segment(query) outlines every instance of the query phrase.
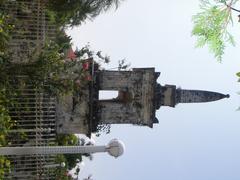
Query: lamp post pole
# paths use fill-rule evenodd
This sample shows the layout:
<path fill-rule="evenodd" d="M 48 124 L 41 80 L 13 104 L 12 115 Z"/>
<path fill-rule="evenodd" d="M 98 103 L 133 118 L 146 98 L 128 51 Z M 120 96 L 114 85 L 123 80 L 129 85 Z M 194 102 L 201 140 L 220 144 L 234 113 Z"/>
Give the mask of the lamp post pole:
<path fill-rule="evenodd" d="M 104 152 L 108 152 L 108 154 L 115 157 L 116 158 L 120 156 L 124 153 L 125 146 L 122 141 L 116 140 L 118 139 L 112 139 L 107 145 L 101 146 L 40 146 L 20 147 L 0 147 L 0 155 L 35 155 L 41 155 L 60 154 L 88 154 Z"/>

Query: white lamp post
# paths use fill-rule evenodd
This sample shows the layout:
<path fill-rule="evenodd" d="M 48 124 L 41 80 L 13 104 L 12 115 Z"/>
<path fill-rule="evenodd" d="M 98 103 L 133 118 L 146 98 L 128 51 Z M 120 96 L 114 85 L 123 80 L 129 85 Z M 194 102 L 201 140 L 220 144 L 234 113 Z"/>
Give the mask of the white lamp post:
<path fill-rule="evenodd" d="M 66 166 L 65 162 L 61 162 L 60 164 L 48 164 L 43 167 L 46 168 L 55 168 L 59 167 L 64 168 Z"/>
<path fill-rule="evenodd" d="M 113 139 L 107 144 L 109 145 L 101 146 L 40 146 L 20 147 L 0 147 L 0 155 L 34 155 L 32 154 L 41 155 L 60 154 L 89 154 L 101 152 L 108 152 L 108 154 L 116 158 L 120 156 L 124 153 L 125 146 L 122 141 L 116 140 L 118 139 Z"/>

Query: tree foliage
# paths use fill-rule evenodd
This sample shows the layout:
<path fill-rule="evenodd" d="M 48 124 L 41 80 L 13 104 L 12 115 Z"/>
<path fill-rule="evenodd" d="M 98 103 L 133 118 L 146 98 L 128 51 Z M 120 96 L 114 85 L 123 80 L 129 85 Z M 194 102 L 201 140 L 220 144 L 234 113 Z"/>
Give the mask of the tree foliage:
<path fill-rule="evenodd" d="M 14 27 L 7 22 L 7 21 L 9 17 L 2 12 L 0 12 L 0 59 L 1 61 L 1 56 L 5 55 L 4 54 L 4 52 L 7 46 L 9 38 L 10 38 L 9 35 L 11 31 L 13 28 Z"/>
<path fill-rule="evenodd" d="M 239 79 L 238 80 L 239 83 L 240 81 L 240 72 L 236 73 L 236 74 Z"/>
<path fill-rule="evenodd" d="M 48 6 L 50 11 L 54 12 L 55 19 L 58 24 L 70 25 L 71 26 L 79 25 L 84 21 L 87 19 L 91 19 L 94 18 L 101 13 L 110 9 L 113 7 L 117 8 L 118 7 L 121 0 L 50 0 Z"/>
<path fill-rule="evenodd" d="M 53 20 L 52 24 L 57 25 L 56 39 L 53 41 L 47 41 L 41 52 L 32 53 L 32 62 L 25 66 L 15 65 L 10 62 L 7 50 L 8 46 L 8 40 L 12 38 L 10 35 L 14 26 L 8 23 L 10 22 L 19 23 L 20 20 L 9 21 L 9 17 L 6 12 L 0 12 L 0 131 L 0 146 L 8 145 L 8 139 L 6 139 L 8 132 L 13 126 L 11 118 L 8 110 L 9 104 L 17 104 L 11 101 L 11 96 L 19 95 L 15 87 L 18 85 L 26 85 L 30 83 L 40 89 L 46 91 L 42 88 L 49 88 L 47 92 L 55 95 L 59 95 L 62 93 L 71 93 L 79 89 L 79 85 L 75 82 L 78 80 L 83 84 L 85 79 L 86 84 L 87 69 L 75 72 L 72 71 L 73 67 L 78 65 L 82 67 L 84 62 L 84 57 L 91 58 L 96 55 L 100 61 L 98 62 L 109 63 L 109 56 L 102 56 L 101 51 L 96 53 L 90 50 L 88 46 L 76 51 L 75 54 L 77 58 L 77 61 L 66 60 L 65 51 L 71 47 L 71 38 L 65 34 L 64 29 L 65 27 L 79 25 L 87 19 L 91 19 L 113 7 L 117 8 L 121 0 L 49 0 L 47 6 L 48 17 Z M 65 155 L 61 155 L 60 162 L 63 160 L 66 161 L 67 169 L 71 169 L 75 167 L 77 162 L 82 160 L 82 154 L 67 154 Z M 78 145 L 79 143 L 78 138 L 74 135 L 68 135 L 64 136 L 59 136 L 57 140 L 59 145 Z M 8 172 L 10 168 L 10 162 L 6 158 L 0 157 L 0 179 L 3 179 L 4 173 Z M 22 74 L 29 76 L 26 82 L 20 82 L 11 75 Z M 0 5 L 2 5 L 9 0 L 0 0 Z M 21 5 L 21 1 L 16 0 L 17 4 Z M 44 86 L 44 84 L 48 84 L 50 86 Z M 89 156 L 88 154 L 84 154 L 84 156 Z"/>
<path fill-rule="evenodd" d="M 229 24 L 233 24 L 232 15 L 232 11 L 235 10 L 233 7 L 236 3 L 239 0 L 203 0 L 199 1 L 201 2 L 200 6 L 201 12 L 200 12 L 193 16 L 193 19 L 194 27 L 191 34 L 197 37 L 197 42 L 196 47 L 203 47 L 204 45 L 208 45 L 210 50 L 219 61 L 221 61 L 223 56 L 225 47 L 227 43 L 228 43 L 232 45 L 236 45 L 235 44 L 233 37 L 229 32 L 228 30 Z"/>
<path fill-rule="evenodd" d="M 72 146 L 79 145 L 79 139 L 76 135 L 72 134 L 68 134 L 70 135 L 58 135 L 57 138 L 57 144 L 60 146 Z M 66 163 L 67 168 L 70 170 L 75 167 L 78 162 L 78 161 L 82 161 L 82 155 L 80 154 L 65 154 L 63 155 Z"/>

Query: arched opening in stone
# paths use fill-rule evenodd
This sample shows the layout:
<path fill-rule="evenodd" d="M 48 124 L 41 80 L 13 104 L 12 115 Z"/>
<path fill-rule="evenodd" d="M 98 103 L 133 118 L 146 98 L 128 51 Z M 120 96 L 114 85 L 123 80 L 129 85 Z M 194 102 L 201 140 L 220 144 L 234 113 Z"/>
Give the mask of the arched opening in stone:
<path fill-rule="evenodd" d="M 122 103 L 128 103 L 132 102 L 132 94 L 127 91 L 111 91 L 103 90 L 99 92 L 99 100 L 102 101 L 108 101 Z"/>
<path fill-rule="evenodd" d="M 118 91 L 114 90 L 102 90 L 100 91 L 99 92 L 99 100 L 115 100 L 118 96 Z"/>

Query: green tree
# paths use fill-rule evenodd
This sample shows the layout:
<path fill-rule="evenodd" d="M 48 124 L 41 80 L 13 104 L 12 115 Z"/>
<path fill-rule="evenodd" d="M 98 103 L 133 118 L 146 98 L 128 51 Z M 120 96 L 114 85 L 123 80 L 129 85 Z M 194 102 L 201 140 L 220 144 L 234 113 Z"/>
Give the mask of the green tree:
<path fill-rule="evenodd" d="M 0 5 L 4 4 L 6 1 L 7 0 L 0 0 Z"/>
<path fill-rule="evenodd" d="M 48 5 L 50 12 L 53 12 L 55 19 L 58 24 L 70 25 L 71 26 L 79 25 L 84 21 L 87 19 L 91 19 L 94 18 L 101 13 L 108 10 L 113 7 L 117 8 L 118 7 L 121 0 L 51 0 Z"/>
<path fill-rule="evenodd" d="M 79 139 L 76 135 L 72 134 L 68 134 L 70 135 L 58 135 L 57 138 L 57 142 L 59 146 L 72 146 L 79 145 Z M 70 170 L 75 167 L 78 162 L 82 161 L 82 155 L 80 154 L 65 154 L 63 155 L 66 161 L 66 165 L 69 170 Z"/>
<path fill-rule="evenodd" d="M 6 49 L 9 38 L 10 33 L 13 27 L 12 25 L 8 24 L 7 20 L 8 20 L 9 17 L 2 12 L 0 12 L 0 57 L 3 56 L 5 49 Z"/>
<path fill-rule="evenodd" d="M 200 6 L 201 12 L 200 12 L 193 16 L 194 27 L 191 34 L 197 37 L 197 42 L 196 47 L 202 47 L 207 44 L 210 50 L 219 61 L 223 60 L 222 59 L 222 55 L 224 54 L 224 51 L 226 44 L 236 45 L 235 44 L 233 37 L 228 31 L 229 25 L 234 24 L 232 17 L 232 12 L 235 11 L 240 12 L 236 9 L 234 7 L 239 0 L 200 0 Z"/>

